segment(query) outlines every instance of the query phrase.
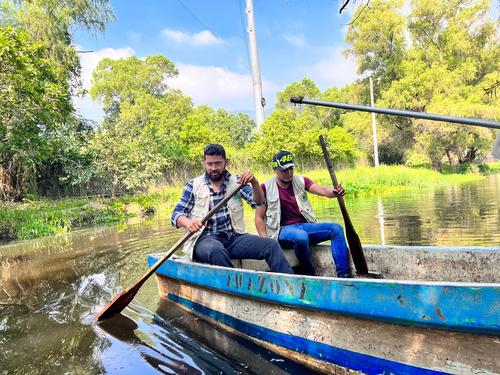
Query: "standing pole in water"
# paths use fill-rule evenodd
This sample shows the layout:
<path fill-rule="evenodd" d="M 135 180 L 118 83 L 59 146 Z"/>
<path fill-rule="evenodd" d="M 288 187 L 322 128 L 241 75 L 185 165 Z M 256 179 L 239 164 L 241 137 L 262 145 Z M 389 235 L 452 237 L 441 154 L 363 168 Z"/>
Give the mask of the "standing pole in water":
<path fill-rule="evenodd" d="M 377 167 L 379 166 L 379 158 L 378 151 L 377 134 L 376 125 L 375 114 L 376 113 L 372 112 L 372 128 L 373 132 L 374 154 L 374 166 Z M 370 75 L 369 79 L 370 85 L 370 90 L 371 106 L 374 107 L 373 81 Z"/>

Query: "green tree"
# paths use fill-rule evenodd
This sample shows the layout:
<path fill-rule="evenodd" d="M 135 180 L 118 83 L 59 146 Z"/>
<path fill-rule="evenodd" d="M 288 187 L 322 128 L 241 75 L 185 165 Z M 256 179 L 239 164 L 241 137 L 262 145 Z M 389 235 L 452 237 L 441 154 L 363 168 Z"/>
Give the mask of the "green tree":
<path fill-rule="evenodd" d="M 47 135 L 61 124 L 68 120 L 72 110 L 66 77 L 46 56 L 47 46 L 42 42 L 33 42 L 26 32 L 9 28 L 0 28 L 0 109 L 0 169 L 1 193 L 3 199 L 20 199 L 25 190 L 29 175 L 33 176 L 37 166 L 47 158 L 49 152 Z"/>
<path fill-rule="evenodd" d="M 118 60 L 102 59 L 93 73 L 93 85 L 90 90 L 92 97 L 102 102 L 106 113 L 106 117 L 91 143 L 91 149 L 96 158 L 96 162 L 100 173 L 110 176 L 114 192 L 118 189 L 133 191 L 139 190 L 175 173 L 178 166 L 188 158 L 189 151 L 183 141 L 182 134 L 185 124 L 193 110 L 192 100 L 176 90 L 169 90 L 164 79 L 176 75 L 177 71 L 173 63 L 162 55 L 148 56 L 143 60 L 133 57 Z"/>
<path fill-rule="evenodd" d="M 136 97 L 134 104 L 127 102 L 122 103 L 117 119 L 113 122 L 105 122 L 96 133 L 91 143 L 91 148 L 96 158 L 96 163 L 100 173 L 110 176 L 112 182 L 113 192 L 119 190 L 138 191 L 170 175 L 175 171 L 175 167 L 186 159 L 187 152 L 182 143 L 180 138 L 184 121 L 192 111 L 192 104 L 190 99 L 175 91 L 166 93 L 160 98 L 146 93 Z"/>
<path fill-rule="evenodd" d="M 197 165 L 203 153 L 203 149 L 207 143 L 218 143 L 223 145 L 232 160 L 245 163 L 247 159 L 243 150 L 251 139 L 252 130 L 255 126 L 254 121 L 244 114 L 231 114 L 222 109 L 215 111 L 207 106 L 200 106 L 195 109 L 186 120 L 183 125 L 183 129 L 180 136 L 186 150 L 188 150 L 188 161 L 193 161 L 192 166 Z"/>
<path fill-rule="evenodd" d="M 255 140 L 249 144 L 248 149 L 253 158 L 264 165 L 268 165 L 273 155 L 280 150 L 287 150 L 295 154 L 301 166 L 311 166 L 322 161 L 322 153 L 318 138 L 322 133 L 329 141 L 329 150 L 333 159 L 338 163 L 351 165 L 357 157 L 356 142 L 348 131 L 341 127 L 326 129 L 322 126 L 318 118 L 310 111 L 304 111 L 300 113 L 291 109 L 286 110 L 277 109 L 265 121 L 260 132 L 256 134 Z"/>
<path fill-rule="evenodd" d="M 495 24 L 489 19 L 489 2 L 484 0 L 449 0 L 437 2 L 426 0 L 412 0 L 410 17 L 406 21 L 400 11 L 401 1 L 380 0 L 371 4 L 371 10 L 363 12 L 350 27 L 345 40 L 352 45 L 348 51 L 357 57 L 359 72 L 372 71 L 375 78 L 376 105 L 381 106 L 454 115 L 495 119 L 499 117 L 498 110 L 498 101 L 493 92 L 498 85 L 498 70 L 500 62 L 500 48 Z M 440 168 L 443 159 L 453 164 L 473 161 L 484 155 L 493 142 L 493 132 L 484 129 L 445 124 L 430 124 L 424 121 L 390 117 L 378 116 L 379 132 L 383 135 L 380 150 L 382 162 L 399 162 L 432 164 L 436 168 Z M 360 116 L 350 115 L 353 119 Z"/>
<path fill-rule="evenodd" d="M 2 140 L 0 148 L 0 175 L 2 195 L 3 199 L 21 199 L 28 189 L 36 191 L 37 176 L 46 174 L 46 168 L 53 168 L 48 161 L 56 159 L 58 151 L 52 145 L 60 144 L 61 140 L 72 141 L 76 137 L 60 137 L 60 134 L 79 129 L 71 126 L 76 120 L 70 97 L 79 91 L 79 81 L 80 67 L 76 50 L 72 44 L 72 33 L 78 29 L 102 31 L 105 25 L 113 16 L 107 0 L 33 0 L 31 1 L 0 1 L 0 103 L 0 136 Z"/>
<path fill-rule="evenodd" d="M 105 194 L 109 192 L 103 184 L 102 176 L 97 173 L 93 155 L 89 152 L 88 143 L 94 133 L 94 129 L 97 125 L 93 122 L 82 118 L 71 117 L 70 120 L 53 130 L 47 138 L 46 148 L 48 148 L 47 157 L 37 171 L 36 180 L 36 191 L 38 195 L 55 197 L 76 195 L 81 196 L 88 194 Z"/>
<path fill-rule="evenodd" d="M 275 106 L 278 109 L 296 108 L 294 104 L 290 102 L 290 98 L 294 96 L 299 97 L 303 97 L 311 99 L 318 99 L 320 96 L 320 90 L 312 80 L 308 78 L 304 78 L 301 82 L 293 82 L 282 91 L 277 94 L 277 100 Z"/>
<path fill-rule="evenodd" d="M 65 74 L 70 84 L 69 89 L 74 93 L 78 93 L 80 89 L 80 64 L 78 54 L 72 42 L 74 32 L 81 29 L 94 33 L 104 31 L 107 24 L 115 18 L 108 0 L 0 0 L 0 22 L 3 27 L 8 26 L 26 31 L 32 40 L 38 42 L 44 42 L 46 46 L 45 57 L 51 60 L 53 65 L 61 69 L 61 74 Z"/>
<path fill-rule="evenodd" d="M 346 54 L 354 55 L 357 62 L 358 73 L 370 72 L 376 83 L 376 89 L 381 90 L 388 86 L 394 80 L 398 79 L 400 75 L 400 65 L 405 55 L 404 18 L 402 11 L 403 0 L 377 0 L 370 2 L 370 8 L 358 7 L 353 17 L 356 21 L 349 24 L 345 40 L 351 47 L 346 50 Z"/>
<path fill-rule="evenodd" d="M 124 59 L 113 60 L 109 58 L 105 58 L 100 61 L 93 73 L 92 80 L 92 85 L 90 92 L 92 99 L 101 102 L 106 113 L 109 119 L 115 119 L 118 115 L 120 111 L 120 106 L 125 103 L 133 105 L 139 96 L 146 94 L 159 98 L 169 89 L 165 79 L 176 76 L 178 72 L 173 63 L 163 55 L 147 56 L 144 60 L 134 56 Z"/>
<path fill-rule="evenodd" d="M 496 119 L 500 118 L 499 102 L 494 96 L 490 95 L 481 87 L 481 83 L 489 80 L 498 70 L 500 62 L 500 51 L 494 26 L 488 17 L 489 8 L 487 1 L 452 1 L 434 2 L 419 0 L 413 2 L 409 25 L 413 42 L 413 47 L 403 65 L 403 73 L 401 79 L 395 81 L 384 95 L 383 100 L 387 105 L 434 113 L 450 114 L 460 116 Z M 420 121 L 413 121 L 415 144 L 408 152 L 412 156 L 423 150 L 431 164 L 440 170 L 443 158 L 450 164 L 470 162 L 486 155 L 494 140 L 494 134 L 491 130 L 460 125 L 440 124 L 430 124 Z"/>

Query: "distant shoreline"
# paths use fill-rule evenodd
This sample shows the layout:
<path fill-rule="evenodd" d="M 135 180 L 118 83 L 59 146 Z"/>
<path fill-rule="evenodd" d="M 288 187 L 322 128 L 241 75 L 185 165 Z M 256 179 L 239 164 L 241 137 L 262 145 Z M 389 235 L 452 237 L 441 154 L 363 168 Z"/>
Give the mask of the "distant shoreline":
<path fill-rule="evenodd" d="M 21 240 L 65 233 L 74 229 L 98 225 L 122 222 L 129 218 L 153 215 L 168 216 L 180 197 L 184 184 L 176 184 L 150 188 L 147 193 L 108 198 L 97 197 L 85 198 L 71 198 L 56 200 L 42 199 L 19 204 L 4 204 L 0 206 L 0 241 L 5 244 L 13 240 Z M 482 173 L 468 174 L 440 173 L 432 170 L 399 166 L 362 167 L 337 171 L 338 178 L 350 196 L 358 196 L 387 193 L 402 190 L 457 185 L 479 181 L 484 178 L 484 174 L 500 173 L 500 162 L 487 164 L 487 168 L 483 168 Z M 320 184 L 331 185 L 329 174 L 325 169 L 316 169 L 303 172 L 297 170 L 298 174 L 305 175 Z M 262 182 L 272 175 L 257 174 L 258 179 Z"/>

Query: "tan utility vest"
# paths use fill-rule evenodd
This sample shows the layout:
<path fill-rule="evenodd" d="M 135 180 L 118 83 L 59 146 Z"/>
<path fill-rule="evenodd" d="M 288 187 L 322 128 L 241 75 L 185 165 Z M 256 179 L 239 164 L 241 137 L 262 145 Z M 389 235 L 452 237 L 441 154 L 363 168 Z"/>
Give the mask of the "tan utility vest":
<path fill-rule="evenodd" d="M 193 192 L 195 199 L 194 205 L 188 217 L 188 218 L 193 219 L 202 220 L 209 211 L 210 200 L 210 190 L 208 185 L 204 181 L 204 176 L 198 176 L 193 181 Z M 244 220 L 244 208 L 240 193 L 238 192 L 228 201 L 227 205 L 231 221 L 232 228 L 235 233 L 244 233 L 245 229 Z M 184 253 L 192 259 L 193 250 L 195 245 L 205 228 L 204 227 L 197 232 L 184 244 L 183 249 Z M 225 195 L 233 191 L 238 185 L 236 176 L 230 176 L 229 181 L 226 182 Z"/>
<path fill-rule="evenodd" d="M 265 218 L 266 230 L 268 236 L 277 239 L 279 234 L 281 215 L 281 207 L 278 187 L 275 176 L 264 183 L 266 190 L 267 209 Z M 306 221 L 310 223 L 315 223 L 317 220 L 314 214 L 306 192 L 304 178 L 300 176 L 293 176 L 292 183 L 295 198 L 300 212 Z"/>

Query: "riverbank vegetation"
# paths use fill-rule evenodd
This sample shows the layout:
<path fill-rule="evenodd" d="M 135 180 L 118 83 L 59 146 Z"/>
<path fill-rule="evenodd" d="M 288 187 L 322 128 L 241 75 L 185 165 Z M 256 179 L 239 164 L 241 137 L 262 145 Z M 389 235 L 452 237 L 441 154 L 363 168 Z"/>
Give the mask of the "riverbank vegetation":
<path fill-rule="evenodd" d="M 26 239 L 39 237 L 47 235 L 64 233 L 72 229 L 85 226 L 103 224 L 123 221 L 131 217 L 142 217 L 154 214 L 158 215 L 160 219 L 168 221 L 173 208 L 179 199 L 183 188 L 183 184 L 176 184 L 153 188 L 147 193 L 110 198 L 97 198 L 30 201 L 20 204 L 5 204 L 0 207 L 0 240 Z M 399 166 L 380 166 L 379 168 L 365 167 L 353 169 L 346 169 L 338 171 L 337 176 L 347 191 L 349 198 L 361 195 L 392 192 L 396 190 L 411 189 L 433 188 L 466 183 L 477 181 L 485 177 L 480 175 L 462 174 L 443 174 L 432 170 L 411 168 Z M 304 172 L 308 177 L 319 183 L 331 186 L 330 176 L 324 168 Z M 272 174 L 257 173 L 257 177 L 262 182 Z"/>
<path fill-rule="evenodd" d="M 481 173 L 486 174 L 491 174 L 500 173 L 500 162 L 492 162 L 490 163 L 486 163 L 481 165 L 480 167 Z"/>

